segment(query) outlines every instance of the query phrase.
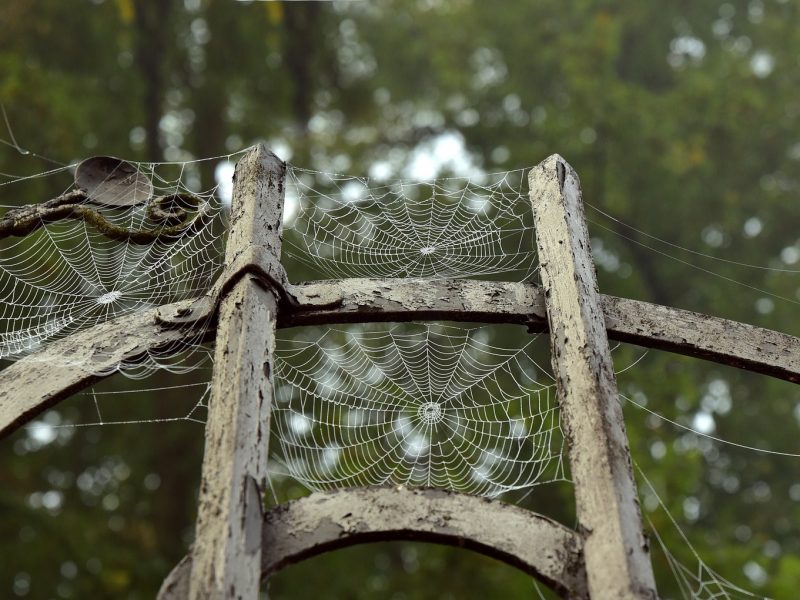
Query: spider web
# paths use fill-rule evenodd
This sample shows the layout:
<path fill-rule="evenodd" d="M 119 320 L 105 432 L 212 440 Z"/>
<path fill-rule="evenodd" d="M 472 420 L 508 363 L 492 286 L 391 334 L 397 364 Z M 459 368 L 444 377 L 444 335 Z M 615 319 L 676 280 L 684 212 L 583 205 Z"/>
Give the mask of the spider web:
<path fill-rule="evenodd" d="M 202 295 L 209 288 L 222 264 L 225 209 L 215 189 L 198 190 L 198 161 L 182 163 L 130 163 L 135 169 L 135 181 L 152 183 L 152 192 L 147 202 L 125 206 L 96 203 L 87 193 L 77 197 L 78 210 L 85 209 L 100 218 L 65 218 L 52 222 L 38 222 L 27 235 L 0 235 L 0 359 L 15 359 L 35 351 L 46 343 L 124 315 Z M 15 178 L 0 185 L 4 217 L 21 207 L 8 201 L 17 198 L 44 200 L 41 195 L 70 196 L 73 165 L 31 177 Z M 154 212 L 159 198 L 166 215 Z M 134 232 L 130 237 L 120 236 L 119 231 Z M 125 202 L 124 191 L 119 191 L 121 204 Z M 81 357 L 64 358 L 65 362 L 73 362 Z M 136 233 L 150 234 L 137 240 Z"/>
<path fill-rule="evenodd" d="M 136 179 L 153 183 L 149 201 L 128 206 L 104 206 L 85 196 L 78 199 L 79 208 L 90 210 L 103 220 L 106 230 L 158 233 L 152 241 L 111 235 L 91 219 L 67 218 L 36 223 L 31 232 L 0 235 L 0 359 L 13 360 L 39 349 L 43 344 L 124 315 L 199 296 L 207 291 L 220 269 L 224 252 L 225 210 L 216 188 L 198 191 L 199 160 L 181 163 L 124 163 L 135 168 Z M 528 280 L 536 271 L 531 208 L 525 190 L 524 170 L 465 178 L 451 178 L 422 183 L 395 181 L 371 187 L 368 179 L 327 174 L 289 166 L 288 171 L 284 257 L 291 273 L 293 263 L 314 275 L 333 277 L 499 277 L 505 280 Z M 74 164 L 27 176 L 2 175 L 8 180 L 0 184 L 2 219 L 20 208 L 17 198 L 29 200 L 68 196 Z M 179 206 L 191 228 L 154 221 L 152 209 L 156 198 L 192 198 L 194 206 Z"/>
<path fill-rule="evenodd" d="M 656 506 L 666 515 L 667 522 L 674 528 L 679 538 L 691 553 L 694 562 L 691 566 L 680 561 L 673 553 L 650 517 L 646 515 L 646 520 L 653 535 L 658 543 L 658 548 L 666 561 L 683 598 L 690 600 L 742 600 L 765 597 L 742 588 L 719 574 L 703 560 L 673 516 L 637 462 L 633 461 L 641 479 L 645 484 L 643 491 L 656 502 Z"/>
<path fill-rule="evenodd" d="M 361 332 L 331 329 L 311 341 L 287 341 L 277 350 L 275 403 L 273 409 L 273 459 L 286 470 L 275 469 L 275 474 L 287 474 L 312 489 L 391 484 L 435 487 L 490 496 L 564 478 L 563 440 L 552 380 L 538 381 L 545 373 L 529 354 L 534 337 L 520 347 L 500 347 L 490 344 L 487 328 L 471 329 L 439 325 L 418 325 L 408 328 Z"/>
<path fill-rule="evenodd" d="M 491 346 L 486 328 L 469 330 L 446 326 L 420 325 L 414 330 L 397 329 L 375 332 L 330 330 L 310 341 L 286 340 L 278 351 L 273 429 L 272 477 L 291 476 L 312 489 L 389 483 L 444 488 L 491 496 L 566 478 L 562 436 L 553 385 L 536 380 L 544 373 L 531 356 L 530 343 L 512 348 Z M 374 185 L 368 180 L 289 167 L 288 216 L 285 256 L 326 277 L 501 277 L 526 281 L 536 272 L 532 221 L 523 170 L 465 179 L 440 179 L 426 183 L 399 181 Z M 147 244 L 109 239 L 88 221 L 70 220 L 47 224 L 26 237 L 0 239 L 0 359 L 23 356 L 47 342 L 113 318 L 205 293 L 222 264 L 223 206 L 214 189 L 197 191 L 197 161 L 173 164 L 135 163 L 137 173 L 154 183 L 153 197 L 190 193 L 199 200 L 192 214 L 203 216 L 196 227 L 169 234 Z M 720 576 L 704 562 L 677 528 L 696 560 L 691 568 L 680 562 L 648 519 L 684 597 L 701 600 L 756 597 Z M 108 420 L 94 390 L 88 394 L 97 410 L 98 425 L 203 420 L 209 389 L 205 382 L 174 387 L 200 387 L 199 399 L 172 419 Z M 136 230 L 165 228 L 151 219 L 146 206 L 95 209 L 116 228 Z M 36 184 L 38 188 L 64 190 L 70 166 L 31 177 L 12 177 L 0 186 L 3 202 L 18 188 L 8 184 Z M 177 360 L 167 368 L 180 372 L 203 368 Z M 151 363 L 126 372 L 128 376 L 147 377 Z M 127 392 L 104 392 L 106 399 Z"/>
<path fill-rule="evenodd" d="M 534 246 L 532 209 L 526 188 L 526 169 L 478 176 L 471 178 L 441 178 L 429 182 L 397 181 L 374 184 L 366 178 L 330 174 L 293 167 L 287 177 L 287 200 L 298 211 L 286 225 L 284 255 L 313 270 L 316 275 L 329 278 L 366 277 L 469 278 L 502 275 L 505 280 L 523 281 L 530 279 L 538 267 Z"/>

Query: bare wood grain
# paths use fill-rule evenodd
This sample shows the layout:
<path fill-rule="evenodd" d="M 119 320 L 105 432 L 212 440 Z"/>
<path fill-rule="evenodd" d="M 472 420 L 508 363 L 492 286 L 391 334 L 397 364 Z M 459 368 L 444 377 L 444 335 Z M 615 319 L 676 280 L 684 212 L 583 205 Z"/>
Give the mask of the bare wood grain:
<path fill-rule="evenodd" d="M 532 170 L 529 178 L 539 258 L 550 332 L 552 361 L 574 483 L 579 531 L 584 535 L 584 553 L 590 596 L 599 599 L 653 600 L 657 597 L 647 543 L 642 530 L 641 517 L 611 356 L 585 219 L 577 174 L 560 156 L 554 155 Z"/>

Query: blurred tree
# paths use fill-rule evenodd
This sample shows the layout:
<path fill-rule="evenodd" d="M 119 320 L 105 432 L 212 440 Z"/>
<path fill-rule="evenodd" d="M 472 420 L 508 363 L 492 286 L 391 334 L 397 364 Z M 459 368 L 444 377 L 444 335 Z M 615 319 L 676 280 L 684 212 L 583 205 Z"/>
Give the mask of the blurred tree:
<path fill-rule="evenodd" d="M 621 221 L 587 207 L 603 291 L 693 309 L 800 334 L 794 314 L 800 294 L 795 270 L 800 257 L 797 163 L 800 158 L 800 70 L 800 3 L 754 0 L 639 3 L 605 0 L 479 2 L 475 0 L 373 0 L 362 2 L 103 1 L 7 0 L 0 5 L 0 99 L 9 120 L 0 154 L 3 173 L 30 174 L 95 153 L 169 162 L 225 155 L 262 138 L 298 166 L 342 172 L 404 175 L 415 156 L 441 176 L 471 168 L 503 170 L 530 166 L 554 151 L 566 156 L 581 176 L 587 202 Z M 4 468 L 0 470 L 0 594 L 32 598 L 149 598 L 190 541 L 202 444 L 202 428 L 184 423 L 59 430 L 54 439 L 38 439 L 26 430 L 2 442 Z M 626 405 L 633 454 L 705 560 L 725 576 L 766 595 L 789 598 L 800 576 L 800 540 L 795 524 L 800 516 L 800 470 L 796 459 L 763 455 L 700 438 Z M 796 452 L 798 389 L 781 382 L 653 352 L 620 379 L 621 392 L 673 420 L 746 445 Z M 337 580 L 330 597 L 491 597 L 528 597 L 531 591 L 503 567 L 484 562 L 479 570 L 455 551 L 417 545 L 351 549 L 278 576 L 270 589 L 274 598 L 305 597 L 319 582 Z M 521 501 L 570 522 L 566 489 L 541 490 Z M 644 490 L 645 510 L 681 561 L 694 557 Z M 1 198 L 4 204 L 35 202 L 64 190 L 45 178 L 26 186 L 30 197 Z M 47 419 L 87 422 L 91 403 L 74 400 L 59 406 Z M 172 398 L 138 394 L 139 414 L 159 418 Z M 666 563 L 658 559 L 660 589 L 665 598 L 679 595 Z M 215 161 L 201 166 L 201 186 L 214 186 Z M 104 390 L 130 390 L 130 381 L 111 379 Z M 625 365 L 635 353 L 626 347 L 618 355 Z M 154 388 L 171 380 L 162 374 L 150 382 Z M 40 156 L 21 154 L 15 142 Z"/>

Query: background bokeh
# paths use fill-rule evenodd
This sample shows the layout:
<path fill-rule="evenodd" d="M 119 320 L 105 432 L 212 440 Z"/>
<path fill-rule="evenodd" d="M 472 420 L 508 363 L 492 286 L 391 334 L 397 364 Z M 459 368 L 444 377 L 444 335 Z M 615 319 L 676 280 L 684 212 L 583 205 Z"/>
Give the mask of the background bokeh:
<path fill-rule="evenodd" d="M 567 158 L 581 177 L 602 291 L 727 317 L 799 335 L 800 274 L 800 2 L 789 0 L 634 2 L 618 0 L 359 0 L 324 2 L 201 0 L 4 0 L 0 5 L 0 178 L 6 182 L 100 153 L 147 161 L 182 161 L 221 156 L 198 164 L 199 186 L 206 190 L 232 173 L 226 156 L 261 140 L 290 163 L 323 172 L 425 178 L 530 167 L 555 151 Z M 18 432 L 0 443 L 0 598 L 150 598 L 191 541 L 202 452 L 202 424 L 180 421 Z M 694 434 L 626 403 L 625 415 L 633 456 L 687 537 L 682 537 L 641 479 L 643 510 L 677 559 L 696 571 L 699 557 L 721 576 L 759 595 L 793 599 L 800 586 L 800 459 L 757 452 Z M 620 392 L 685 427 L 739 444 L 788 453 L 800 451 L 800 390 L 788 383 L 653 351 L 620 376 Z M 349 549 L 289 569 L 273 579 L 265 593 L 271 598 L 528 598 L 535 594 L 531 580 L 510 568 L 457 549 L 400 543 Z M 203 369 L 178 377 L 161 373 L 141 384 L 116 376 L 96 389 L 125 392 L 109 410 L 127 411 L 125 419 L 162 419 L 185 413 L 197 391 L 190 386 L 169 393 L 135 390 L 205 381 Z M 506 498 L 573 523 L 567 485 Z M 0 186 L 0 204 L 40 202 L 64 190 L 64 182 L 44 179 L 31 186 Z M 91 396 L 78 396 L 40 418 L 51 425 L 90 422 L 95 408 Z M 660 593 L 666 598 L 685 596 L 665 558 L 654 554 Z M 622 367 L 643 353 L 625 346 L 614 353 Z M 282 479 L 280 493 L 289 498 L 304 493 L 298 485 Z"/>

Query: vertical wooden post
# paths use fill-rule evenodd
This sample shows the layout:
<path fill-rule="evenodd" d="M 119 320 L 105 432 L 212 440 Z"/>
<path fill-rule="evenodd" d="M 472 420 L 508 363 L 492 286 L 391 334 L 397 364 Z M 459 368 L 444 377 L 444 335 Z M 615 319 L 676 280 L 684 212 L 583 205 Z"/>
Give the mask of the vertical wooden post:
<path fill-rule="evenodd" d="M 530 194 L 533 208 L 539 258 L 551 339 L 552 360 L 575 488 L 577 515 L 581 532 L 585 538 L 584 552 L 590 596 L 599 600 L 653 599 L 657 597 L 647 543 L 642 531 L 641 517 L 622 415 L 585 220 L 578 177 L 569 164 L 558 155 L 552 155 L 529 173 Z"/>
<path fill-rule="evenodd" d="M 270 411 L 272 398 L 271 378 L 277 303 L 274 293 L 260 285 L 254 277 L 245 275 L 220 302 L 213 377 L 206 430 L 206 437 L 189 595 L 192 600 L 258 599 L 261 567 L 262 491 L 266 477 Z M 235 170 L 229 234 L 226 251 L 226 264 L 232 264 L 239 255 L 253 245 L 262 246 L 279 258 L 284 195 L 285 164 L 260 144 L 241 159 Z"/>

